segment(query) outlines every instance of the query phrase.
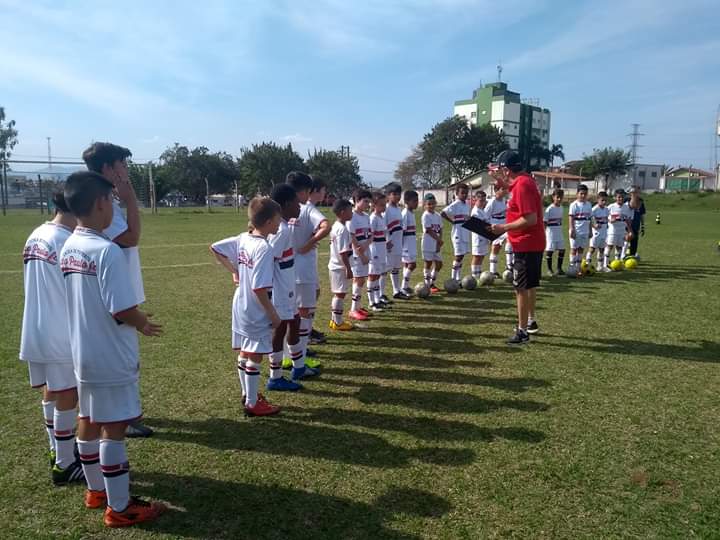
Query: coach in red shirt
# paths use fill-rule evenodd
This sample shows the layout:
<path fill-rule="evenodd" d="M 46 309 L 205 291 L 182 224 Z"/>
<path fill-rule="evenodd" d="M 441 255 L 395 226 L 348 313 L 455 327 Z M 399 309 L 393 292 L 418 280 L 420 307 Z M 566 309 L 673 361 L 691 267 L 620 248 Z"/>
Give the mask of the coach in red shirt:
<path fill-rule="evenodd" d="M 510 193 L 506 213 L 506 223 L 492 226 L 493 232 L 500 234 L 506 232 L 514 253 L 513 276 L 513 283 L 516 293 L 518 320 L 518 326 L 513 336 L 508 339 L 508 344 L 519 345 L 529 342 L 529 333 L 538 333 L 539 329 L 535 320 L 536 288 L 540 283 L 543 252 L 545 248 L 545 239 L 542 198 L 534 180 L 528 173 L 522 171 L 520 156 L 516 151 L 506 150 L 499 155 L 491 171 L 498 185 L 506 187 Z"/>

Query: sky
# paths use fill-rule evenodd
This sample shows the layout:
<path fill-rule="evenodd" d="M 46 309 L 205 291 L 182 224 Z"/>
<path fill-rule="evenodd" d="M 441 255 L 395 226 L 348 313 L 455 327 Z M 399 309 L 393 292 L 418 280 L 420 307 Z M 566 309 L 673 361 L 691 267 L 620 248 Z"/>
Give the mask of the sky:
<path fill-rule="evenodd" d="M 106 140 L 130 147 L 137 162 L 154 159 L 175 142 L 239 155 L 241 148 L 264 141 L 289 142 L 304 156 L 314 148 L 338 149 L 342 144 L 359 158 L 363 178 L 376 185 L 389 181 L 396 166 L 435 124 L 452 114 L 454 101 L 469 98 L 477 85 L 497 81 L 497 63 L 503 66 L 502 79 L 523 98 L 535 98 L 552 112 L 551 143 L 563 145 L 568 161 L 605 146 L 624 147 L 630 144 L 631 123 L 641 124 L 639 162 L 710 168 L 717 138 L 712 138 L 720 104 L 720 7 L 717 0 L 411 0 L 325 0 L 85 1 L 0 0 L 3 45 L 0 49 L 0 103 L 21 134 L 13 155 L 30 159 L 47 157 L 47 136 L 55 159 L 77 158 L 91 141 Z"/>

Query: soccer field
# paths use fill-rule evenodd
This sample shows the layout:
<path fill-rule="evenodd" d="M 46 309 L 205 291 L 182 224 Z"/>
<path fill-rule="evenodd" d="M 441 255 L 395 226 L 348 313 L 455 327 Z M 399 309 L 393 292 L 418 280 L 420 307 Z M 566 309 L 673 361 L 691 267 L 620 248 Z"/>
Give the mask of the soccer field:
<path fill-rule="evenodd" d="M 720 252 L 720 214 L 715 210 L 666 210 L 660 226 L 648 215 L 647 234 L 639 243 L 642 260 L 638 270 L 577 279 L 546 279 L 538 294 L 540 334 L 525 348 L 509 348 L 504 343 L 515 323 L 514 299 L 509 285 L 409 301 L 373 318 L 366 330 L 332 335 L 318 350 L 325 369 L 298 394 L 268 394 L 269 400 L 284 407 L 279 417 L 244 419 L 230 337 L 231 278 L 208 254 L 208 243 L 245 230 L 245 218 L 229 211 L 167 210 L 143 216 L 141 251 L 148 309 L 166 327 L 163 338 L 141 338 L 141 393 L 146 423 L 156 429 L 155 437 L 128 441 L 133 493 L 170 502 L 173 510 L 156 522 L 122 531 L 104 530 L 101 513 L 82 506 L 83 487 L 52 488 L 38 392 L 29 388 L 26 365 L 17 361 L 22 310 L 22 244 L 42 216 L 18 211 L 0 219 L 0 350 L 3 376 L 0 380 L 0 504 L 4 518 L 2 538 L 171 538 L 374 539 L 515 537 L 520 538 L 711 538 L 720 535 L 720 325 Z M 327 291 L 327 243 L 320 249 L 320 275 L 324 285 L 315 326 L 327 330 L 330 297 Z M 440 283 L 449 275 L 449 241 Z"/>

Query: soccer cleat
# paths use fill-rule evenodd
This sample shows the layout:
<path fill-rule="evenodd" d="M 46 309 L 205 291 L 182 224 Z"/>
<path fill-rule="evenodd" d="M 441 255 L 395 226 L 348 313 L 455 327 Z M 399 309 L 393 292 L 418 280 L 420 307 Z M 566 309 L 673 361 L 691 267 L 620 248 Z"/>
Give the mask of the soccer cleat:
<path fill-rule="evenodd" d="M 362 307 L 357 311 L 364 313 L 367 316 L 371 316 L 372 314 L 366 309 Z"/>
<path fill-rule="evenodd" d="M 293 392 L 302 389 L 302 385 L 288 380 L 283 377 L 275 379 L 269 379 L 267 383 L 266 387 L 268 391 L 288 391 Z"/>
<path fill-rule="evenodd" d="M 306 354 L 306 358 L 312 358 L 316 357 L 318 353 L 315 351 L 309 348 L 307 348 L 306 351 L 305 356 Z"/>
<path fill-rule="evenodd" d="M 313 345 L 317 345 L 326 343 L 327 339 L 324 334 L 314 329 L 311 329 L 309 343 Z"/>
<path fill-rule="evenodd" d="M 144 438 L 152 436 L 154 432 L 152 429 L 146 426 L 138 421 L 133 422 L 129 423 L 126 429 L 126 437 L 133 438 Z"/>
<path fill-rule="evenodd" d="M 291 377 L 293 381 L 301 380 L 318 376 L 320 373 L 320 371 L 307 365 L 302 368 L 293 368 L 291 373 Z"/>
<path fill-rule="evenodd" d="M 439 293 L 440 291 L 440 289 L 434 285 L 433 284 L 430 288 L 430 292 L 433 294 Z"/>
<path fill-rule="evenodd" d="M 357 311 L 352 311 L 348 313 L 348 318 L 359 321 L 365 321 L 369 319 L 368 315 L 359 310 Z M 331 325 L 333 324 L 331 321 Z"/>
<path fill-rule="evenodd" d="M 389 304 L 393 304 L 394 302 L 387 297 L 387 295 L 383 294 L 380 298 L 381 303 Z"/>
<path fill-rule="evenodd" d="M 106 508 L 104 516 L 104 524 L 108 527 L 114 528 L 131 526 L 140 523 L 151 521 L 157 519 L 167 508 L 164 504 L 156 501 L 148 502 L 136 497 L 131 497 L 127 508 L 122 512 L 116 512 L 109 506 Z"/>
<path fill-rule="evenodd" d="M 334 322 L 335 321 L 330 321 L 329 326 L 330 329 L 336 331 L 350 331 L 354 329 L 353 324 L 348 321 L 345 321 L 339 324 Z"/>
<path fill-rule="evenodd" d="M 384 309 L 392 309 L 392 305 L 386 302 L 383 302 L 382 300 L 377 304 Z"/>
<path fill-rule="evenodd" d="M 105 508 L 107 505 L 107 496 L 105 490 L 93 491 L 95 490 L 86 489 L 85 493 L 84 502 L 85 507 L 89 509 L 96 509 Z"/>
<path fill-rule="evenodd" d="M 523 345 L 529 343 L 530 339 L 529 334 L 525 331 L 521 329 L 517 328 L 515 334 L 507 340 L 507 345 Z"/>
<path fill-rule="evenodd" d="M 372 304 L 371 306 L 371 310 L 374 312 L 383 312 L 385 311 L 381 304 Z"/>
<path fill-rule="evenodd" d="M 528 324 L 527 333 L 530 334 L 537 334 L 539 331 L 539 327 L 536 321 L 532 321 L 532 322 Z"/>
<path fill-rule="evenodd" d="M 292 361 L 290 358 L 283 358 L 281 366 L 284 369 L 292 369 L 293 366 Z"/>
<path fill-rule="evenodd" d="M 70 484 L 71 483 L 84 482 L 85 478 L 80 461 L 77 458 L 76 461 L 72 462 L 69 466 L 62 470 L 56 463 L 53 467 L 51 472 L 53 484 L 57 486 Z"/>
<path fill-rule="evenodd" d="M 49 452 L 49 458 L 50 466 L 51 470 L 54 466 L 56 461 L 56 452 L 54 449 L 50 449 Z"/>
<path fill-rule="evenodd" d="M 414 291 L 413 289 L 408 287 L 409 288 L 404 288 L 402 292 L 408 297 L 408 298 L 413 296 L 414 295 Z"/>

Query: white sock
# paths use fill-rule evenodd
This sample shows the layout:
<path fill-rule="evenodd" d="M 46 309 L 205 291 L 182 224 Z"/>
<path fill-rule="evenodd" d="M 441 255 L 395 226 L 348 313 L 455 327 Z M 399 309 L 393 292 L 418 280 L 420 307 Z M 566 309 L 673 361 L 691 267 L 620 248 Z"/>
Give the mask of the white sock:
<path fill-rule="evenodd" d="M 437 271 L 433 269 L 430 274 L 430 277 L 431 285 L 434 285 L 437 278 Z"/>
<path fill-rule="evenodd" d="M 455 262 L 453 265 L 452 270 L 452 278 L 458 281 L 461 279 L 462 265 L 462 263 Z"/>
<path fill-rule="evenodd" d="M 374 282 L 373 289 L 373 295 L 374 303 L 376 304 L 380 303 L 381 299 L 381 292 L 379 283 L 379 279 L 378 281 Z"/>
<path fill-rule="evenodd" d="M 431 270 L 425 269 L 424 268 L 423 274 L 425 283 L 428 287 L 432 285 L 432 279 L 431 274 L 432 274 Z"/>
<path fill-rule="evenodd" d="M 513 254 L 511 253 L 507 253 L 505 254 L 506 262 L 506 269 L 510 269 L 513 265 Z"/>
<path fill-rule="evenodd" d="M 77 440 L 78 451 L 84 474 L 88 488 L 93 491 L 105 491 L 105 485 L 100 465 L 99 452 L 100 440 L 96 439 L 91 441 L 83 441 Z"/>
<path fill-rule="evenodd" d="M 288 345 L 290 353 L 290 357 L 293 364 L 293 368 L 299 369 L 305 367 L 305 351 L 301 346 L 300 342 L 296 343 L 297 344 Z"/>
<path fill-rule="evenodd" d="M 352 288 L 352 296 L 351 311 L 358 311 L 362 306 L 361 302 L 362 294 L 362 286 L 355 283 L 353 283 Z"/>
<path fill-rule="evenodd" d="M 497 267 L 498 259 L 496 255 L 491 255 L 489 259 L 489 271 L 494 274 L 497 273 Z"/>
<path fill-rule="evenodd" d="M 242 396 L 247 396 L 246 385 L 246 377 L 245 375 L 246 359 L 238 355 L 237 360 L 237 365 L 238 377 L 240 382 L 241 388 L 241 392 Z"/>
<path fill-rule="evenodd" d="M 246 373 L 246 404 L 251 407 L 256 405 L 259 386 L 260 372 L 260 364 L 247 358 L 245 371 Z"/>
<path fill-rule="evenodd" d="M 55 410 L 54 417 L 54 432 L 56 444 L 56 463 L 61 469 L 65 469 L 75 461 L 74 451 L 75 433 L 75 429 L 77 414 L 75 409 L 64 411 Z"/>
<path fill-rule="evenodd" d="M 403 289 L 406 289 L 410 288 L 410 284 L 411 280 L 412 272 L 407 266 L 403 270 Z"/>
<path fill-rule="evenodd" d="M 367 292 L 367 296 L 369 305 L 372 306 L 376 303 L 374 291 L 375 291 L 375 283 L 377 282 L 369 281 L 368 280 Z"/>
<path fill-rule="evenodd" d="M 592 259 L 592 255 L 590 251 L 588 251 L 585 257 L 586 262 L 589 264 L 591 263 Z"/>
<path fill-rule="evenodd" d="M 629 243 L 624 241 L 620 257 L 622 259 L 624 259 L 626 255 L 627 250 L 629 247 Z"/>
<path fill-rule="evenodd" d="M 471 265 L 471 268 L 472 276 L 476 278 L 479 277 L 482 272 L 482 266 L 480 265 Z"/>
<path fill-rule="evenodd" d="M 49 445 L 50 450 L 56 450 L 56 443 L 54 433 L 54 423 L 55 401 L 42 401 L 43 414 Z"/>
<path fill-rule="evenodd" d="M 393 290 L 393 294 L 398 294 L 400 291 L 401 293 L 400 269 L 393 269 L 390 274 L 392 285 Z"/>
<path fill-rule="evenodd" d="M 302 347 L 304 352 L 308 346 L 309 338 L 312 326 L 312 317 L 305 318 L 301 317 L 300 322 L 299 332 L 300 340 L 299 342 Z"/>
<path fill-rule="evenodd" d="M 283 350 L 273 352 L 269 355 L 270 375 L 270 379 L 280 379 L 283 375 L 282 364 L 283 354 Z"/>
<path fill-rule="evenodd" d="M 608 266 L 610 255 L 611 249 L 608 245 L 608 247 L 606 247 L 604 251 L 603 262 L 603 267 L 607 267 Z"/>
<path fill-rule="evenodd" d="M 339 297 L 333 296 L 331 303 L 331 317 L 333 322 L 339 325 L 343 323 L 344 299 Z"/>
<path fill-rule="evenodd" d="M 385 293 L 386 279 L 386 274 L 381 274 L 378 283 L 380 294 L 381 296 L 386 294 Z"/>
<path fill-rule="evenodd" d="M 110 439 L 101 439 L 99 446 L 99 454 L 101 468 L 108 500 L 108 504 L 115 512 L 121 512 L 125 510 L 129 503 L 129 464 L 124 440 L 119 441 Z"/>

